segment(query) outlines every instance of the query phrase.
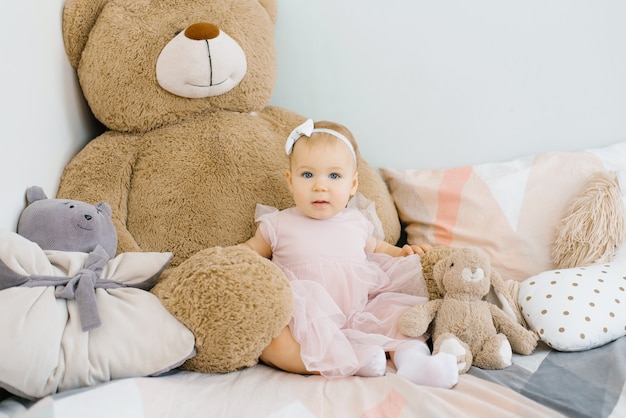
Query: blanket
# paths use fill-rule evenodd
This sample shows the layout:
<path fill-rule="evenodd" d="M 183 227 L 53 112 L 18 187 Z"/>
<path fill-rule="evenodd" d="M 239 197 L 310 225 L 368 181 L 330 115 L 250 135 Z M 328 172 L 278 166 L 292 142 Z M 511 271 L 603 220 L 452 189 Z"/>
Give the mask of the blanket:
<path fill-rule="evenodd" d="M 550 349 L 541 344 L 532 356 L 515 355 L 514 365 L 502 370 L 484 370 L 473 367 L 468 373 L 472 375 L 509 388 L 552 409 L 558 411 L 571 418 L 581 417 L 594 418 L 626 416 L 626 336 L 607 344 L 590 350 L 577 352 L 562 352 Z"/>

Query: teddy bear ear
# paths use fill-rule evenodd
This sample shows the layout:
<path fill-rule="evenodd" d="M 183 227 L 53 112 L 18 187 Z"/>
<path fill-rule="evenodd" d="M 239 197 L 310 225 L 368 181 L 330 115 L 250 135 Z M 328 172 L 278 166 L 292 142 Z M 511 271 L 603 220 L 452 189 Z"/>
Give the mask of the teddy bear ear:
<path fill-rule="evenodd" d="M 276 0 L 259 0 L 260 5 L 265 8 L 273 23 L 276 23 L 277 19 L 277 4 Z"/>
<path fill-rule="evenodd" d="M 443 284 L 443 278 L 448 268 L 451 261 L 452 254 L 449 254 L 448 256 L 436 262 L 436 263 L 433 267 L 432 272 L 432 276 L 434 280 L 439 293 L 439 297 L 442 298 L 446 294 Z"/>
<path fill-rule="evenodd" d="M 32 186 L 27 189 L 26 196 L 27 203 L 30 204 L 36 201 L 43 200 L 47 199 L 48 197 L 47 196 L 41 187 L 37 186 Z"/>
<path fill-rule="evenodd" d="M 63 37 L 66 53 L 72 66 L 77 68 L 83 51 L 85 47 L 90 33 L 101 11 L 108 2 L 108 0 L 67 0 L 63 10 Z"/>

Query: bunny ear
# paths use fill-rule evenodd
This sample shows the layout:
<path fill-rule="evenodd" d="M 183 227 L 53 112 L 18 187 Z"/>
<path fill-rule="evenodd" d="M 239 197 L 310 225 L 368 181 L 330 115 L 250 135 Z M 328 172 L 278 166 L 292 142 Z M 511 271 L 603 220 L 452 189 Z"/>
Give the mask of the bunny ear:
<path fill-rule="evenodd" d="M 449 269 L 451 263 L 450 259 L 454 253 L 450 253 L 445 257 L 435 263 L 432 274 L 439 296 L 439 298 L 443 298 L 446 294 L 446 290 L 443 281 L 444 277 Z"/>
<path fill-rule="evenodd" d="M 421 256 L 421 262 L 423 271 L 423 275 L 426 282 L 430 300 L 440 299 L 443 298 L 443 293 L 439 289 L 440 287 L 434 277 L 435 273 L 434 274 L 435 265 L 441 260 L 446 258 L 456 250 L 456 248 L 444 246 L 436 246 Z M 436 273 L 440 275 L 442 273 Z"/>
<path fill-rule="evenodd" d="M 47 199 L 48 198 L 43 190 L 40 186 L 32 186 L 27 189 L 26 194 L 26 199 L 28 204 L 30 204 L 36 201 L 43 200 Z"/>
<path fill-rule="evenodd" d="M 491 290 L 486 299 L 490 302 L 501 308 L 509 317 L 524 327 L 528 328 L 526 323 L 521 313 L 520 307 L 517 301 L 517 297 L 519 290 L 519 282 L 511 279 L 505 281 L 496 270 L 492 269 L 491 276 Z"/>

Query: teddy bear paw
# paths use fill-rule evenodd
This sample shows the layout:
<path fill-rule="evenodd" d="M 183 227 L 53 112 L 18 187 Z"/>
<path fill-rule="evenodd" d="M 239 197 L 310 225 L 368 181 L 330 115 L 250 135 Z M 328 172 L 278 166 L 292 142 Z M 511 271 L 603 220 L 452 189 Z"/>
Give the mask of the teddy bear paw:
<path fill-rule="evenodd" d="M 459 373 L 465 373 L 469 368 L 471 366 L 472 358 L 471 352 L 466 344 L 453 336 L 449 336 L 441 341 L 436 347 L 435 352 L 442 352 L 450 354 L 456 357 L 457 361 L 457 366 Z"/>
<path fill-rule="evenodd" d="M 501 357 L 503 367 L 507 367 L 511 365 L 512 363 L 512 349 L 510 343 L 507 339 L 505 339 L 501 341 L 499 351 L 500 359 Z"/>
<path fill-rule="evenodd" d="M 474 365 L 480 368 L 492 370 L 504 369 L 512 364 L 512 348 L 510 343 L 504 334 L 496 334 L 485 340 L 480 350 L 476 353 L 474 353 Z"/>

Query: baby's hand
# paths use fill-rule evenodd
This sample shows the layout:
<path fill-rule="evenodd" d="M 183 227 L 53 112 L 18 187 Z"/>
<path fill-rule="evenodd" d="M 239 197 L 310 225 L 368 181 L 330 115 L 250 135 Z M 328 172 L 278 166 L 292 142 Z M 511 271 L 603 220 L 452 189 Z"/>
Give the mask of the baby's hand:
<path fill-rule="evenodd" d="M 421 255 L 419 256 L 424 255 L 424 254 L 432 249 L 431 245 L 424 243 L 417 245 L 413 245 L 405 244 L 401 249 L 401 256 L 406 256 L 416 254 Z"/>

